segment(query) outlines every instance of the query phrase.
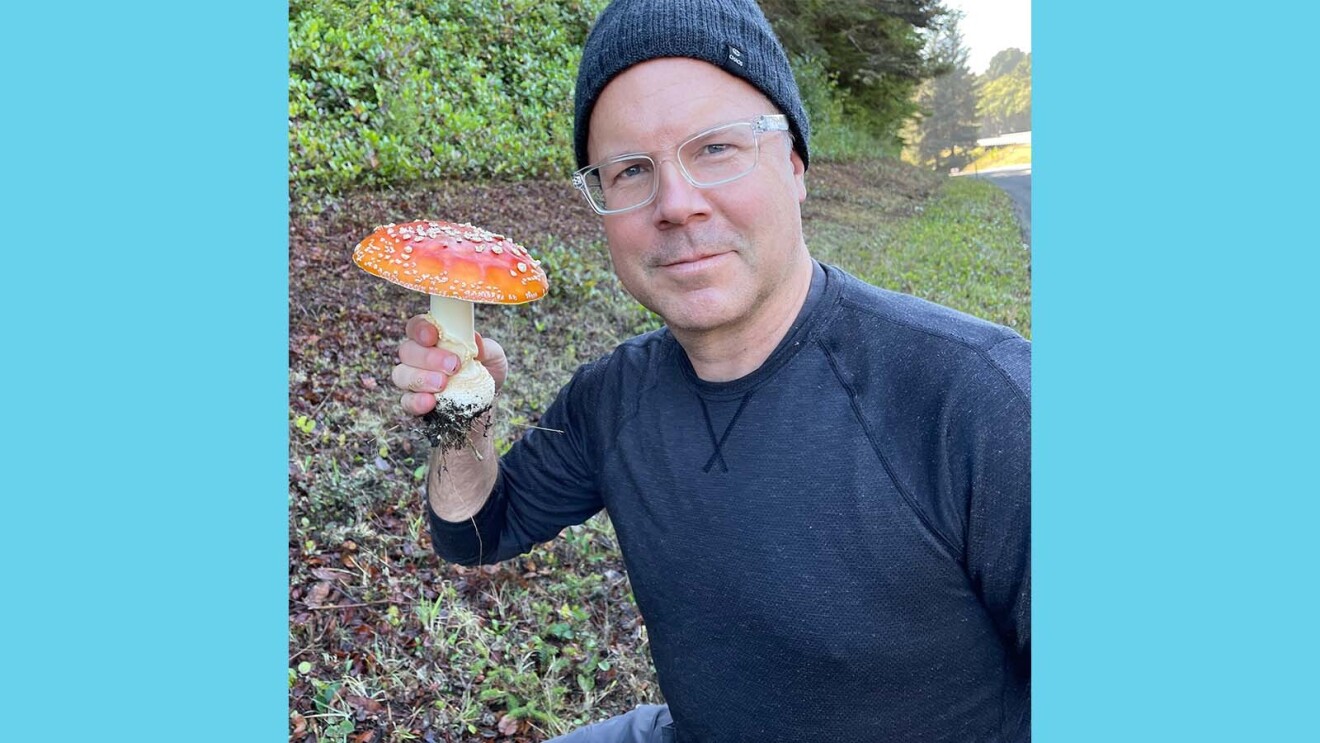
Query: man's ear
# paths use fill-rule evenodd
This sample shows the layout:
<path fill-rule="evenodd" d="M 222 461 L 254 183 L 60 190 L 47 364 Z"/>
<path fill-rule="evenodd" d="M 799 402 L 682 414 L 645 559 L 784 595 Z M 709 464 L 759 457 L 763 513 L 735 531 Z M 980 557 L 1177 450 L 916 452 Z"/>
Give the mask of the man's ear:
<path fill-rule="evenodd" d="M 798 152 L 790 143 L 790 161 L 792 165 L 795 184 L 799 203 L 804 203 L 807 195 L 805 184 L 805 165 Z"/>

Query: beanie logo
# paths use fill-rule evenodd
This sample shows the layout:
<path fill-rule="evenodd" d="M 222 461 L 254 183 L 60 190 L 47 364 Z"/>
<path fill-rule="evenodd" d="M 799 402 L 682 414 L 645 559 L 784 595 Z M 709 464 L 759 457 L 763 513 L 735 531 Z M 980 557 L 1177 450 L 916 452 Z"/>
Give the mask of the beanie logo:
<path fill-rule="evenodd" d="M 727 61 L 738 66 L 740 68 L 745 68 L 745 63 L 743 51 L 731 44 L 727 46 Z"/>

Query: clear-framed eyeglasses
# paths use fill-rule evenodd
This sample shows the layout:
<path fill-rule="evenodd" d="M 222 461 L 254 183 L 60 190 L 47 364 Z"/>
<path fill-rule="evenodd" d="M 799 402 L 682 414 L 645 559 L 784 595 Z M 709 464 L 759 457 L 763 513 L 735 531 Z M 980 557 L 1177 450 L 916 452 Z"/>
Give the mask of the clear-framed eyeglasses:
<path fill-rule="evenodd" d="M 695 188 L 709 188 L 725 184 L 745 176 L 754 170 L 759 159 L 759 145 L 762 134 L 790 129 L 785 115 L 766 114 L 749 121 L 726 124 L 703 131 L 683 141 L 676 149 L 676 159 L 682 176 Z M 601 215 L 615 214 L 646 206 L 656 197 L 659 181 L 657 154 L 633 153 L 618 156 L 575 172 L 572 179 L 573 185 L 582 192 L 594 210 Z"/>

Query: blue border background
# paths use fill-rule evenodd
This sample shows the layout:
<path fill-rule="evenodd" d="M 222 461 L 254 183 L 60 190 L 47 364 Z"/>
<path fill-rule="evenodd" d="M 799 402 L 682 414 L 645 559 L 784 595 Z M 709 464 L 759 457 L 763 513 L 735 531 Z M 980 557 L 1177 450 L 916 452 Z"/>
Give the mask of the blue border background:
<path fill-rule="evenodd" d="M 287 738 L 286 688 L 286 5 L 236 1 L 222 6 L 69 3 L 6 10 L 0 59 L 6 72 L 8 165 L 3 210 L 10 260 L 0 301 L 7 331 L 6 540 L 7 734 L 52 739 L 84 734 L 189 741 Z M 1037 3 L 1034 24 L 1035 115 L 1036 595 L 1036 740 L 1283 740 L 1314 733 L 1317 654 L 1314 558 L 1317 488 L 1309 470 L 1316 453 L 1315 238 L 1305 221 L 1316 210 L 1310 153 L 1316 9 L 1297 2 L 1258 19 L 1196 6 L 1124 3 L 1095 6 Z"/>
<path fill-rule="evenodd" d="M 1035 4 L 1033 19 L 1034 407 L 1035 741 L 1217 741 L 1316 740 L 1317 664 L 1316 560 L 1317 488 L 1312 472 L 1319 450 L 1315 361 L 1317 241 L 1307 219 L 1317 210 L 1312 154 L 1316 8 L 1302 3 L 1273 4 L 1264 16 L 1190 3 Z"/>
<path fill-rule="evenodd" d="M 5 416 L 5 559 L 6 739 L 19 740 L 106 739 L 215 741 L 287 739 L 287 8 L 280 2 L 106 3 L 8 4 L 0 53 L 5 77 L 6 162 L 3 206 L 7 255 L 3 301 L 9 412 Z"/>

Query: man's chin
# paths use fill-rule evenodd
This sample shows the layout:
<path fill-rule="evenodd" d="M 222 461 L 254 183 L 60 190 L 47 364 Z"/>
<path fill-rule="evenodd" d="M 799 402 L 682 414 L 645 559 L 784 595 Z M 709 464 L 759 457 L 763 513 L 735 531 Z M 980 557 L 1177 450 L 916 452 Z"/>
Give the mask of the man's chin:
<path fill-rule="evenodd" d="M 729 324 L 735 314 L 731 307 L 729 297 L 696 297 L 690 296 L 685 299 L 680 299 L 667 306 L 662 306 L 660 311 L 654 310 L 672 330 L 691 333 L 700 333 L 716 330 Z"/>

